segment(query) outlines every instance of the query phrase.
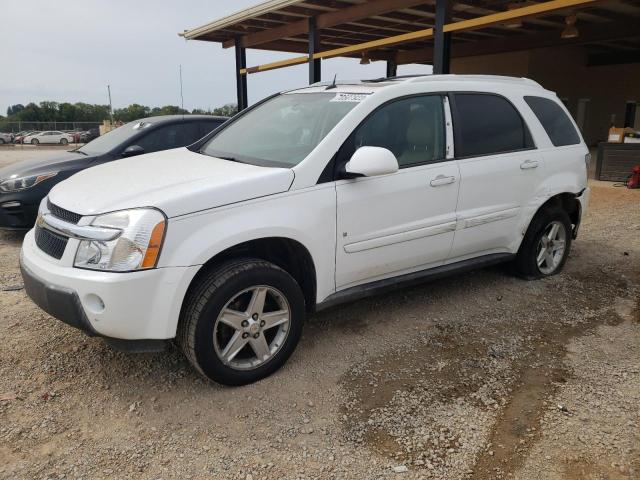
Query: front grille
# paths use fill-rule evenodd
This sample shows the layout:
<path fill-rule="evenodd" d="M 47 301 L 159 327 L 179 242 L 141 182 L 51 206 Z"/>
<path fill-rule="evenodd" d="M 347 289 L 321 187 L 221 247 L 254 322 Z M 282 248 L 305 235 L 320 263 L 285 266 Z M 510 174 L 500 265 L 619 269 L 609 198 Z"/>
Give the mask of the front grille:
<path fill-rule="evenodd" d="M 52 203 L 47 198 L 47 207 L 49 211 L 53 216 L 63 220 L 69 223 L 77 224 L 82 217 L 82 215 L 66 210 Z"/>
<path fill-rule="evenodd" d="M 42 228 L 36 225 L 35 230 L 35 241 L 38 248 L 48 255 L 59 260 L 63 255 L 67 244 L 68 238 L 56 234 L 48 230 Z"/>

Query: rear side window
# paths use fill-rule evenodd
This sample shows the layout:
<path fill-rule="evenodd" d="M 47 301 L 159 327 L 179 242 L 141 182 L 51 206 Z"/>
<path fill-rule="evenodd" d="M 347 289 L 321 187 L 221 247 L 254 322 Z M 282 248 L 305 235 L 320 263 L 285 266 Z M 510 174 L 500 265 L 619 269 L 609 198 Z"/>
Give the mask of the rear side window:
<path fill-rule="evenodd" d="M 471 93 L 457 93 L 452 95 L 454 115 L 454 128 L 455 150 L 457 157 L 468 157 L 504 153 L 533 148 L 534 146 L 528 129 L 516 108 L 506 98 L 493 94 Z"/>
<path fill-rule="evenodd" d="M 525 96 L 524 99 L 539 120 L 554 146 L 562 146 L 580 144 L 580 137 L 564 110 L 553 100 L 541 97 L 531 96 Z"/>

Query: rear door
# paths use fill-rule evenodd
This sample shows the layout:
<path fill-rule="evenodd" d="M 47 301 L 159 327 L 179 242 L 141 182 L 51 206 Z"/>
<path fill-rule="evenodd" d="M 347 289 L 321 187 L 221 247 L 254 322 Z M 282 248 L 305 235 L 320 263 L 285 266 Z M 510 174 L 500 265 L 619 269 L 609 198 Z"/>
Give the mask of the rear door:
<path fill-rule="evenodd" d="M 396 100 L 380 107 L 359 126 L 339 152 L 338 163 L 346 162 L 357 148 L 364 146 L 378 146 L 391 150 L 398 159 L 400 170 L 393 174 L 374 177 L 336 181 L 337 212 L 336 288 L 342 289 L 388 277 L 441 265 L 449 254 L 456 224 L 456 203 L 458 194 L 459 174 L 456 162 L 447 157 L 445 115 L 442 95 L 421 95 Z"/>
<path fill-rule="evenodd" d="M 521 240 L 522 220 L 526 205 L 530 202 L 543 179 L 543 158 L 535 148 L 529 129 L 515 106 L 505 97 L 493 93 L 451 93 L 456 158 L 460 169 L 461 183 L 457 210 L 458 224 L 449 261 L 453 262 L 485 254 L 513 252 Z"/>

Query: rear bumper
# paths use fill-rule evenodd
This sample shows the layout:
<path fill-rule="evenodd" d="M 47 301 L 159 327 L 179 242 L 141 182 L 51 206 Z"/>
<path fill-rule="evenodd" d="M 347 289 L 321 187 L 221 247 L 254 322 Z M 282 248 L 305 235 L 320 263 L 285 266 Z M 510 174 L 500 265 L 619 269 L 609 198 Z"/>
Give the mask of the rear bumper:
<path fill-rule="evenodd" d="M 577 238 L 579 230 L 582 220 L 587 213 L 589 204 L 590 191 L 590 187 L 587 187 L 576 197 L 580 205 L 580 210 L 578 218 L 578 222 L 574 226 L 572 234 L 572 238 L 575 239 Z"/>

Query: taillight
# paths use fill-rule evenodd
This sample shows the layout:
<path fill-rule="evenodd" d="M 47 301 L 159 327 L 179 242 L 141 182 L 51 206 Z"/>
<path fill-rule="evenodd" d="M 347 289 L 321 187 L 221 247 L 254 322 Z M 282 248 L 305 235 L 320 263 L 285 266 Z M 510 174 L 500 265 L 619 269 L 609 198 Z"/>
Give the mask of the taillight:
<path fill-rule="evenodd" d="M 585 153 L 585 163 L 588 170 L 591 160 L 591 153 L 587 153 L 586 155 Z"/>

